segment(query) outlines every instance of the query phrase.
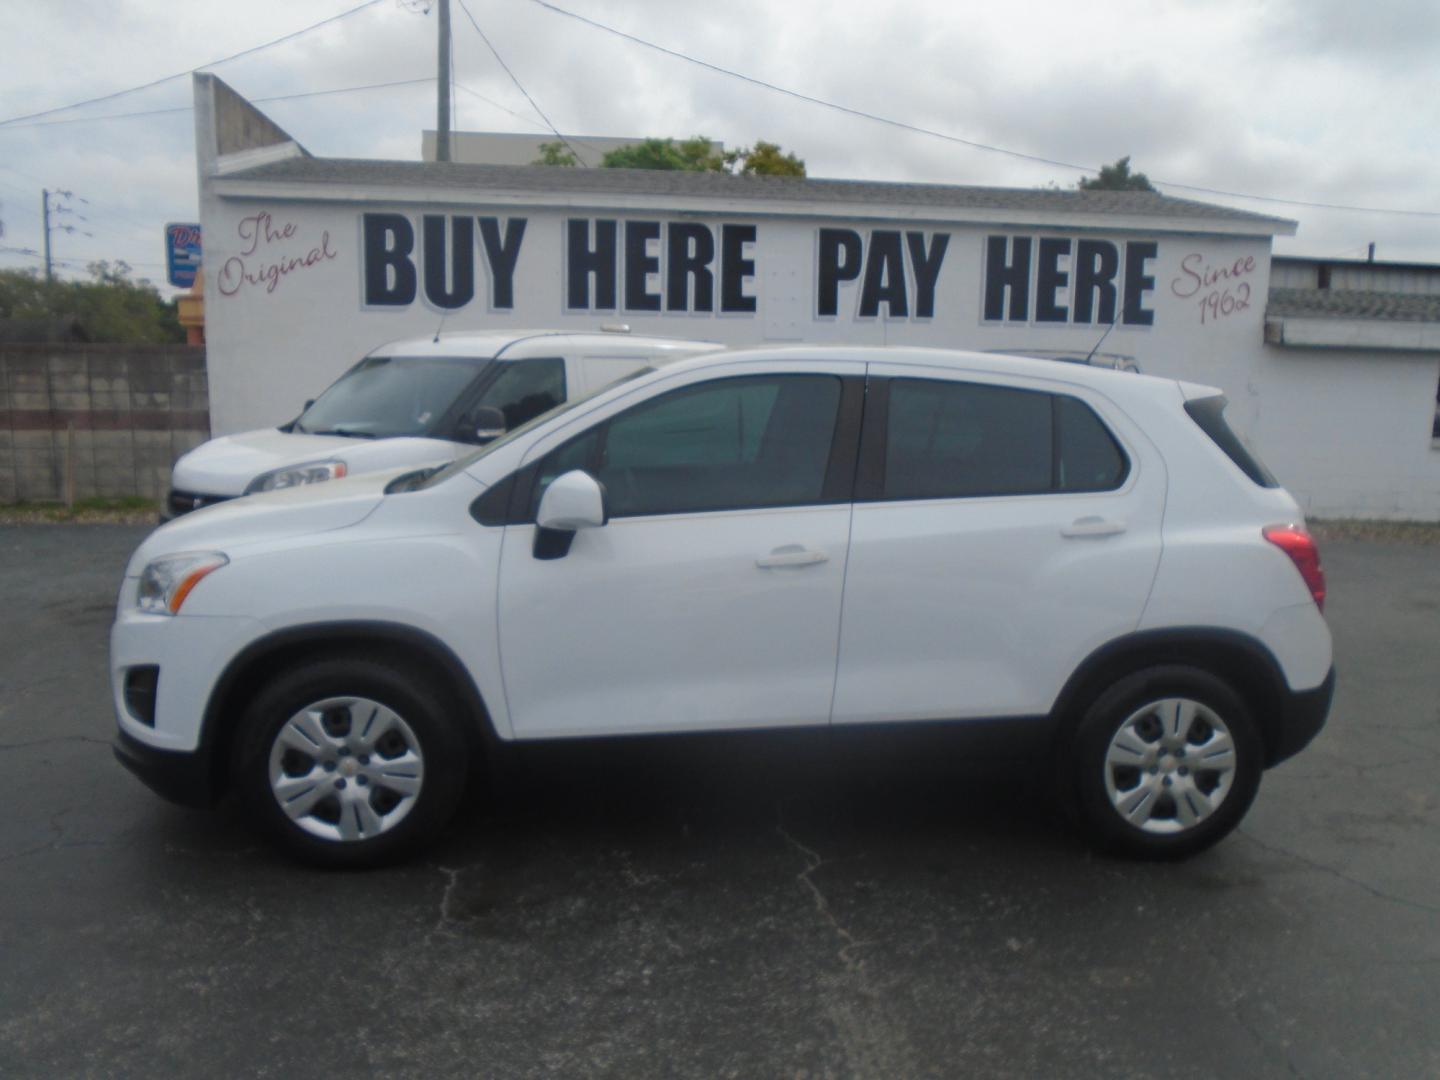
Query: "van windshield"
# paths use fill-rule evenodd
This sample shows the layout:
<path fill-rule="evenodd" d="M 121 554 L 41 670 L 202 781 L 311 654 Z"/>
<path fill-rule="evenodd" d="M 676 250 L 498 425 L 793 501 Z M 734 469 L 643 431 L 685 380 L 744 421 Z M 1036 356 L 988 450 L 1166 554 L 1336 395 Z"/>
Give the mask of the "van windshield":
<path fill-rule="evenodd" d="M 339 435 L 360 438 L 433 435 L 463 392 L 491 360 L 487 358 L 373 356 L 363 359 L 326 390 L 295 422 L 292 430 L 297 433 Z"/>

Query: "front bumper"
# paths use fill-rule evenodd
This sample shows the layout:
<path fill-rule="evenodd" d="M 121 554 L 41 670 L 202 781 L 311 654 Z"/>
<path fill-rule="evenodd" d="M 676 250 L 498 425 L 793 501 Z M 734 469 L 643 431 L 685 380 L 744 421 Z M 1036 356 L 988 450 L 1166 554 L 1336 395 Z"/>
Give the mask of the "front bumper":
<path fill-rule="evenodd" d="M 211 755 L 205 747 L 193 752 L 162 750 L 139 741 L 122 730 L 117 732 L 113 748 L 116 758 L 149 787 L 164 798 L 183 805 L 195 807 L 209 807 L 217 801 L 218 789 L 213 773 Z"/>
<path fill-rule="evenodd" d="M 187 513 L 222 502 L 229 501 L 237 496 L 193 492 L 176 489 L 171 489 L 160 511 L 159 519 L 161 524 Z"/>
<path fill-rule="evenodd" d="M 1328 716 L 1334 693 L 1336 674 L 1332 664 L 1322 684 L 1311 690 L 1287 693 L 1281 703 L 1279 721 L 1274 727 L 1268 765 L 1273 766 L 1293 756 L 1305 748 L 1323 728 Z"/>

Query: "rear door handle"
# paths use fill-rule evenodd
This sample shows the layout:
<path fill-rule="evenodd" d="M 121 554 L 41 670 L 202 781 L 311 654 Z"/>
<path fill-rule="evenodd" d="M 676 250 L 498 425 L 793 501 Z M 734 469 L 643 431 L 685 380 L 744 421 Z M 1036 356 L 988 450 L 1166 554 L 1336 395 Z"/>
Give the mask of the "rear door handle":
<path fill-rule="evenodd" d="M 1124 533 L 1127 527 L 1124 522 L 1111 520 L 1095 515 L 1080 517 L 1061 530 L 1062 537 L 1070 538 L 1104 537 Z"/>
<path fill-rule="evenodd" d="M 756 566 L 760 568 L 800 567 L 818 564 L 828 561 L 828 554 L 824 551 L 804 548 L 799 545 L 786 545 L 775 549 L 767 555 L 756 558 Z"/>

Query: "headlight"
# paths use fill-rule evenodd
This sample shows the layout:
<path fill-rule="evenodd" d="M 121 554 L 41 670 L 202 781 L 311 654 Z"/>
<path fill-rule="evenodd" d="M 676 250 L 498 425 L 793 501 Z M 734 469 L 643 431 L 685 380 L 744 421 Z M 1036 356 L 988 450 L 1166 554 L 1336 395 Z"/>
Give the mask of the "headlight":
<path fill-rule="evenodd" d="M 205 576 L 227 564 L 229 560 L 224 554 L 217 552 L 192 552 L 168 556 L 151 561 L 141 574 L 138 592 L 138 607 L 142 612 L 176 615 L 192 590 Z"/>
<path fill-rule="evenodd" d="M 244 493 L 251 494 L 342 478 L 348 473 L 344 461 L 332 460 L 290 466 L 260 474 L 249 483 Z"/>

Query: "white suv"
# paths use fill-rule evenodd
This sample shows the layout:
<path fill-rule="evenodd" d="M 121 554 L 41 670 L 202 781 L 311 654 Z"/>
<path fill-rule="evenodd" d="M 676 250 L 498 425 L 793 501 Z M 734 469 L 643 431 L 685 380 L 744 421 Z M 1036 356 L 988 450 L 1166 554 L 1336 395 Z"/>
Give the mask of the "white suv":
<path fill-rule="evenodd" d="M 673 363 L 552 411 L 434 474 L 359 478 L 221 504 L 157 529 L 130 560 L 111 641 L 119 757 L 160 793 L 201 804 L 229 790 L 287 847 L 317 862 L 358 865 L 396 857 L 435 833 L 453 811 L 474 757 L 507 742 L 586 736 L 806 727 L 891 738 L 895 725 L 942 722 L 977 745 L 1057 763 L 1091 836 L 1109 847 L 1152 858 L 1188 855 L 1235 827 L 1256 793 L 1262 770 L 1300 750 L 1324 724 L 1333 686 L 1330 636 L 1321 612 L 1325 580 L 1295 503 L 1229 433 L 1218 391 L 1170 380 L 1043 361 L 934 350 L 812 347 L 713 354 Z"/>
<path fill-rule="evenodd" d="M 444 464 L 572 397 L 585 395 L 643 368 L 723 347 L 711 342 L 629 336 L 627 327 L 587 334 L 550 331 L 449 333 L 393 342 L 374 349 L 285 425 L 214 438 L 181 457 L 175 464 L 161 522 L 235 497 L 399 467 Z"/>

